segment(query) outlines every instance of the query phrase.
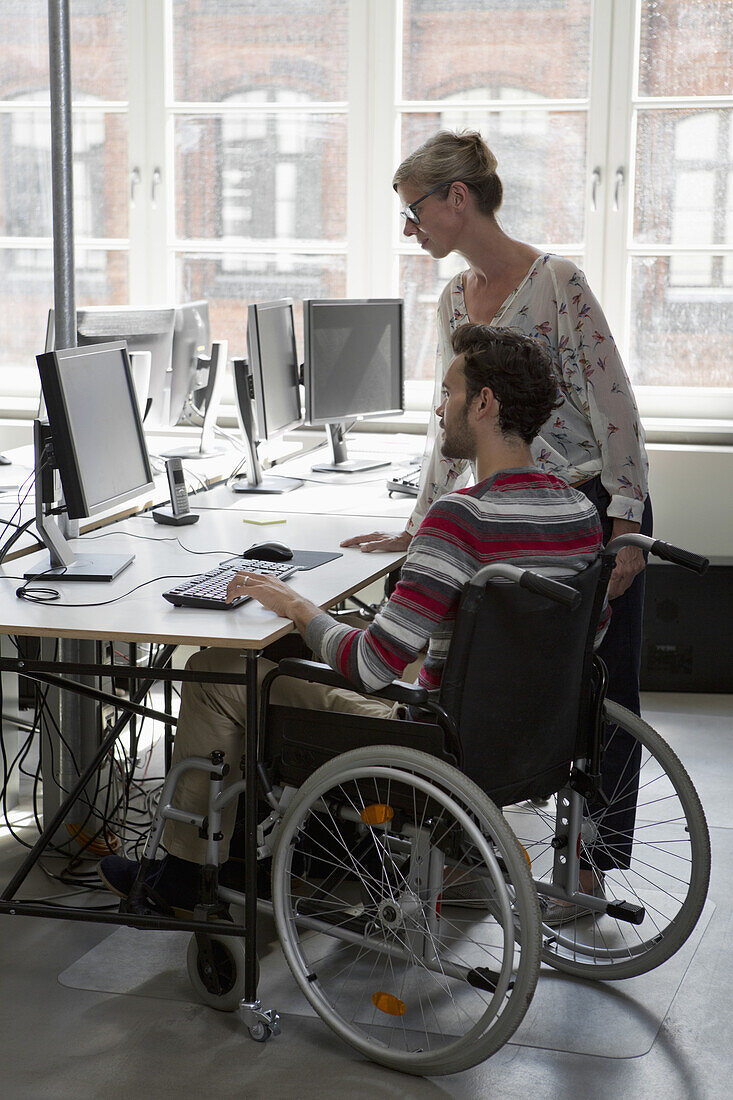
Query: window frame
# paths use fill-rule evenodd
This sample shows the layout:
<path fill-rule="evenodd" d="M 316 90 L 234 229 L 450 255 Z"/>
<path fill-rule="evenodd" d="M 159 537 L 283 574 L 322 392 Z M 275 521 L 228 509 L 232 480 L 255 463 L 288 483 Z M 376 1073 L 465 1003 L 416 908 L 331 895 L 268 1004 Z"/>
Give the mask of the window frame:
<path fill-rule="evenodd" d="M 640 110 L 733 107 L 733 96 L 640 96 L 638 84 L 642 0 L 593 0 L 588 98 L 548 101 L 547 110 L 587 110 L 584 267 L 625 358 L 629 343 L 631 265 L 634 257 L 694 254 L 733 255 L 733 246 L 658 246 L 633 243 L 636 121 Z M 454 101 L 415 102 L 402 99 L 402 0 L 348 0 L 347 102 L 269 105 L 266 110 L 340 112 L 347 119 L 347 236 L 343 242 L 296 242 L 297 252 L 345 256 L 347 294 L 352 297 L 391 296 L 398 294 L 400 257 L 413 251 L 408 243 L 399 244 L 398 202 L 389 184 L 400 157 L 400 119 L 405 112 L 463 109 Z M 190 104 L 173 101 L 173 0 L 127 0 L 129 100 L 74 104 L 74 111 L 127 111 L 129 163 L 125 167 L 128 188 L 136 169 L 141 179 L 129 208 L 129 239 L 76 238 L 77 250 L 128 250 L 130 305 L 156 304 L 174 299 L 177 255 L 201 249 L 207 253 L 275 253 L 294 250 L 289 242 L 181 240 L 175 236 L 174 124 L 179 114 L 218 114 L 246 109 L 246 104 Z M 672 442 L 686 424 L 719 440 L 733 437 L 733 387 L 639 386 L 634 388 L 643 418 L 655 421 L 656 436 L 663 439 L 666 425 Z M 432 399 L 432 382 L 411 380 L 406 383 L 406 405 L 420 423 Z M 467 102 L 468 109 L 532 110 L 542 103 L 501 98 Z M 0 247 L 51 248 L 51 241 L 41 237 L 1 238 Z M 13 415 L 29 394 L 1 394 L 0 415 Z M 33 111 L 49 102 L 41 92 L 21 106 Z M 538 242 L 553 250 L 574 249 L 576 242 Z M 619 202 L 613 201 L 617 170 L 625 172 Z M 156 169 L 161 175 L 154 202 L 151 195 Z M 12 101 L 2 101 L 0 112 L 12 110 Z"/>

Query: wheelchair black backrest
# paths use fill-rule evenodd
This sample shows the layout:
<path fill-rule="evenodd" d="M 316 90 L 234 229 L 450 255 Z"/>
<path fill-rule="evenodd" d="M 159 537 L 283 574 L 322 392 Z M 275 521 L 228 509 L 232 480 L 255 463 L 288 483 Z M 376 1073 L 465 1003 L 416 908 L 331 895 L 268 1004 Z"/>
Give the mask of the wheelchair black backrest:
<path fill-rule="evenodd" d="M 600 558 L 587 569 L 570 577 L 556 578 L 581 593 L 581 604 L 575 611 L 510 582 L 491 580 L 483 587 L 467 586 L 462 598 L 442 680 L 440 702 L 457 722 L 463 750 L 463 770 L 500 806 L 560 790 L 569 775 L 571 761 L 585 749 L 590 717 L 593 644 L 613 559 Z"/>

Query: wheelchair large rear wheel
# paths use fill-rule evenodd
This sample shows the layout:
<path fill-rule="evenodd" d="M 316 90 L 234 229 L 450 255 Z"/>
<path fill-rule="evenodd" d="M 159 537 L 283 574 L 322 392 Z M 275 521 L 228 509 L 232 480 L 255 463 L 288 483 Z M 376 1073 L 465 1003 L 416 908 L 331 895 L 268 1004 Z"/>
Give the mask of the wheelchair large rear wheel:
<path fill-rule="evenodd" d="M 335 1032 L 364 1055 L 391 1068 L 415 1074 L 437 1074 L 461 1071 L 481 1062 L 510 1038 L 522 1019 L 533 995 L 539 969 L 539 908 L 524 854 L 499 812 L 478 787 L 452 767 L 424 753 L 389 745 L 352 750 L 326 763 L 303 784 L 281 823 L 273 866 L 273 903 L 281 946 L 297 982 L 314 1009 Z"/>
<path fill-rule="evenodd" d="M 628 923 L 606 913 L 592 916 L 585 910 L 558 927 L 543 925 L 542 960 L 564 972 L 592 979 L 624 979 L 650 971 L 672 956 L 687 941 L 699 918 L 706 898 L 710 869 L 710 843 L 704 813 L 696 792 L 684 768 L 672 749 L 646 722 L 614 702 L 606 701 L 604 713 L 606 752 L 623 745 L 617 781 L 607 809 L 584 807 L 579 849 L 582 863 L 603 881 L 606 899 L 627 902 L 644 913 L 640 924 Z M 504 815 L 532 859 L 532 875 L 542 896 L 542 881 L 552 882 L 558 801 L 569 796 L 562 791 L 543 806 L 527 803 L 505 808 Z M 638 792 L 633 829 L 626 822 L 638 772 Z"/>

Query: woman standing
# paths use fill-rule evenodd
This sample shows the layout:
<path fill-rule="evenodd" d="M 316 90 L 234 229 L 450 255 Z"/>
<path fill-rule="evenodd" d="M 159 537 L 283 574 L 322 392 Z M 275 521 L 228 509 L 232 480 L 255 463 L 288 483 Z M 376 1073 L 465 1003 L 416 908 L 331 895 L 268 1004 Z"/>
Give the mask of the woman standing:
<path fill-rule="evenodd" d="M 647 460 L 642 427 L 631 387 L 605 318 L 580 269 L 573 262 L 508 237 L 495 218 L 503 195 L 496 159 L 479 134 L 440 131 L 407 157 L 396 171 L 392 184 L 403 202 L 404 233 L 436 260 L 456 252 L 466 259 L 467 269 L 451 279 L 444 289 L 438 305 L 438 349 L 434 405 L 439 405 L 442 380 L 451 359 L 450 336 L 457 326 L 469 321 L 516 329 L 541 341 L 549 350 L 557 366 L 562 402 L 532 447 L 536 465 L 581 489 L 598 508 L 606 541 L 625 532 L 651 532 L 651 512 L 647 489 Z M 611 655 L 611 697 L 638 714 L 638 680 L 644 559 L 637 547 L 620 550 L 609 589 L 615 624 L 603 650 L 620 648 L 627 675 L 613 675 L 619 661 Z M 405 549 L 434 499 L 466 483 L 470 472 L 466 461 L 443 458 L 435 415 L 431 419 L 417 503 L 404 532 L 397 536 L 375 533 L 350 539 L 344 545 L 359 545 L 365 551 Z"/>
<path fill-rule="evenodd" d="M 439 405 L 442 380 L 451 360 L 450 336 L 457 326 L 470 321 L 515 329 L 543 342 L 556 363 L 562 403 L 544 427 L 531 449 L 537 466 L 579 488 L 596 506 L 603 526 L 604 542 L 627 531 L 651 534 L 652 517 L 647 488 L 647 463 L 642 426 L 630 384 L 605 318 L 580 269 L 573 262 L 508 237 L 495 218 L 503 195 L 495 157 L 478 133 L 440 131 L 406 158 L 395 173 L 393 185 L 403 203 L 404 236 L 414 237 L 421 249 L 437 260 L 455 252 L 464 258 L 468 267 L 445 286 L 438 305 L 438 353 L 434 405 Z M 630 547 L 620 550 L 609 588 L 613 617 L 600 651 L 609 669 L 609 697 L 638 714 L 645 559 L 639 549 Z M 406 548 L 432 502 L 441 495 L 466 483 L 470 473 L 466 462 L 444 458 L 433 413 L 416 506 L 404 532 L 395 537 L 377 532 L 349 540 L 343 545 L 360 545 L 365 552 Z"/>

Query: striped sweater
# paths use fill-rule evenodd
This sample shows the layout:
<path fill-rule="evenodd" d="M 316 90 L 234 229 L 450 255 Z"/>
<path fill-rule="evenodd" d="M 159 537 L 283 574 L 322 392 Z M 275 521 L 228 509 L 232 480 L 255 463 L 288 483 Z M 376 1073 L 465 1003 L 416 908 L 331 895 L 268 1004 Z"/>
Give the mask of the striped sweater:
<path fill-rule="evenodd" d="M 474 486 L 444 495 L 431 506 L 408 550 L 399 581 L 391 598 L 366 630 L 353 629 L 322 613 L 309 623 L 305 638 L 312 651 L 365 692 L 375 692 L 401 676 L 404 669 L 428 646 L 418 683 L 432 692 L 439 687 L 462 590 L 478 569 L 492 562 L 510 562 L 556 576 L 579 571 L 596 559 L 602 545 L 601 527 L 595 507 L 583 494 L 567 485 L 563 480 L 530 467 L 502 470 Z M 598 641 L 611 612 L 605 611 Z"/>

